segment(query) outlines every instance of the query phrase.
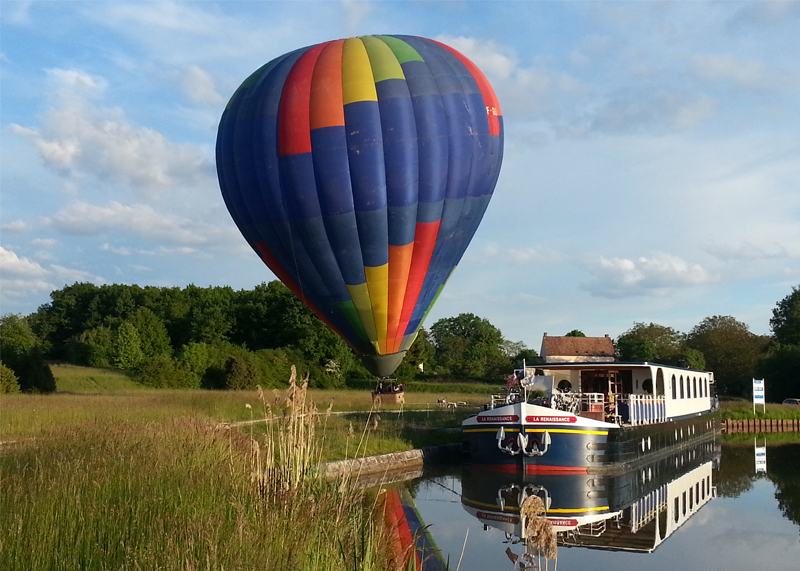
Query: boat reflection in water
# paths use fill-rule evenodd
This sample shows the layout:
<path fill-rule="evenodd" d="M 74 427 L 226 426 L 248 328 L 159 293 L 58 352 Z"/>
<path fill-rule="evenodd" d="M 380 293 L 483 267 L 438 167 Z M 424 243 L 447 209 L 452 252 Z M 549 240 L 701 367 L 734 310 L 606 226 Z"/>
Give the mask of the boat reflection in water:
<path fill-rule="evenodd" d="M 642 552 L 652 552 L 716 494 L 712 477 L 712 468 L 719 466 L 720 444 L 716 434 L 711 435 L 689 447 L 674 448 L 632 471 L 599 475 L 539 475 L 513 474 L 464 466 L 462 477 L 462 507 L 485 525 L 485 529 L 492 527 L 505 532 L 507 541 L 521 546 L 509 546 L 506 553 L 518 569 L 536 565 L 536 558 L 553 559 L 559 546 Z"/>

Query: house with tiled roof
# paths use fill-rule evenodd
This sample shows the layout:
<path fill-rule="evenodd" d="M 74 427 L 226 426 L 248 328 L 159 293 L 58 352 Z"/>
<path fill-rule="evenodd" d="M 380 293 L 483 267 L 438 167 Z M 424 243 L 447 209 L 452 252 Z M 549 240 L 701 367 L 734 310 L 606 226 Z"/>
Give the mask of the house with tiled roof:
<path fill-rule="evenodd" d="M 540 354 L 542 361 L 546 363 L 589 362 L 615 362 L 615 352 L 612 340 L 607 333 L 604 337 L 572 337 L 550 336 L 544 333 Z"/>

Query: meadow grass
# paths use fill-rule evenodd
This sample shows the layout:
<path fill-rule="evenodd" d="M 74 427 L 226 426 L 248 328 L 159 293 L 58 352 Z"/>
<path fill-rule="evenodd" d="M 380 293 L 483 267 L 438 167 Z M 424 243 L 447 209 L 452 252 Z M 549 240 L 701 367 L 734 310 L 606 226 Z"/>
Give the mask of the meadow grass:
<path fill-rule="evenodd" d="M 4 445 L 0 466 L 0 569 L 11 570 L 78 569 L 86 570 L 131 569 L 197 570 L 202 569 L 361 569 L 367 571 L 387 568 L 388 561 L 383 547 L 385 531 L 373 497 L 356 490 L 347 480 L 329 481 L 317 477 L 315 467 L 320 458 L 319 439 L 322 416 L 310 414 L 315 408 L 303 386 L 291 385 L 285 407 L 263 407 L 264 425 L 272 429 L 268 437 L 195 417 L 162 418 L 164 411 L 149 415 L 147 422 L 114 408 L 111 415 L 90 417 L 66 427 L 53 423 L 40 424 L 37 437 Z M 50 402 L 75 402 L 76 395 L 54 395 Z M 21 395 L 41 403 L 41 396 Z M 89 403 L 99 397 L 89 394 Z"/>
<path fill-rule="evenodd" d="M 67 364 L 52 364 L 51 369 L 56 379 L 57 389 L 60 393 L 92 394 L 144 390 L 144 386 L 134 381 L 124 372 L 117 370 L 105 369 Z"/>
<path fill-rule="evenodd" d="M 330 482 L 317 477 L 315 467 L 319 461 L 402 450 L 461 438 L 459 434 L 435 430 L 458 426 L 468 411 L 460 409 L 415 410 L 429 407 L 432 395 L 407 394 L 407 408 L 387 407 L 372 411 L 372 399 L 366 391 L 311 391 L 297 382 L 278 394 L 247 391 L 158 390 L 127 387 L 125 378 L 60 367 L 57 374 L 72 374 L 72 391 L 50 395 L 3 395 L 0 405 L 0 490 L 0 569 L 6 570 L 249 569 L 334 569 L 371 571 L 391 567 L 378 496 L 356 490 L 347 479 Z M 470 401 L 464 394 L 442 394 L 447 400 Z M 81 376 L 92 375 L 97 386 L 88 385 Z"/>

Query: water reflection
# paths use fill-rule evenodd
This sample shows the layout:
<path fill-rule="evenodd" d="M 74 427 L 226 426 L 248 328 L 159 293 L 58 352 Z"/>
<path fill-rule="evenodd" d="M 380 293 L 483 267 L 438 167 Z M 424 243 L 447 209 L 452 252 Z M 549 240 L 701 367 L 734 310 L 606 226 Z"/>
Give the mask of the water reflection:
<path fill-rule="evenodd" d="M 610 475 L 535 475 L 511 474 L 465 467 L 462 476 L 462 505 L 465 511 L 489 528 L 498 529 L 505 533 L 506 541 L 524 547 L 524 552 L 538 560 L 555 559 L 557 546 L 573 546 L 642 552 L 651 552 L 707 503 L 716 493 L 712 479 L 712 470 L 719 463 L 719 443 L 711 438 L 690 448 L 685 448 L 660 457 L 634 471 Z M 523 555 L 519 554 L 517 564 L 521 565 Z"/>
<path fill-rule="evenodd" d="M 724 571 L 743 569 L 778 570 L 795 569 L 800 558 L 800 435 L 767 436 L 767 473 L 756 473 L 753 435 L 734 435 L 739 437 L 703 443 L 699 448 L 679 450 L 634 472 L 612 476 L 531 476 L 483 472 L 460 467 L 444 474 L 428 475 L 410 485 L 419 513 L 429 527 L 440 549 L 455 570 L 463 548 L 462 571 L 521 568 L 535 564 L 541 569 L 553 568 L 594 571 L 636 569 L 663 571 L 679 568 Z M 557 558 L 548 560 L 534 543 L 545 536 L 546 530 L 526 530 L 520 507 L 535 496 L 547 510 L 542 515 L 556 536 Z"/>

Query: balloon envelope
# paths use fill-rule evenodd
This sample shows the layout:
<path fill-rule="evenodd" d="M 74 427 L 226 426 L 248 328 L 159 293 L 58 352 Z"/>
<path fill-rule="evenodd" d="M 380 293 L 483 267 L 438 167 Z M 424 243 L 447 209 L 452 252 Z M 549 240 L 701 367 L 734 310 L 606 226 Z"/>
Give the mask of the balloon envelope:
<path fill-rule="evenodd" d="M 265 264 L 319 317 L 349 343 L 372 373 L 386 377 L 396 368 L 463 254 L 484 213 L 499 175 L 503 149 L 502 112 L 490 84 L 476 66 L 461 54 L 439 42 L 411 36 L 368 36 L 333 41 L 303 48 L 274 59 L 249 76 L 231 98 L 220 122 L 217 141 L 217 171 L 224 200 L 238 228 Z"/>

